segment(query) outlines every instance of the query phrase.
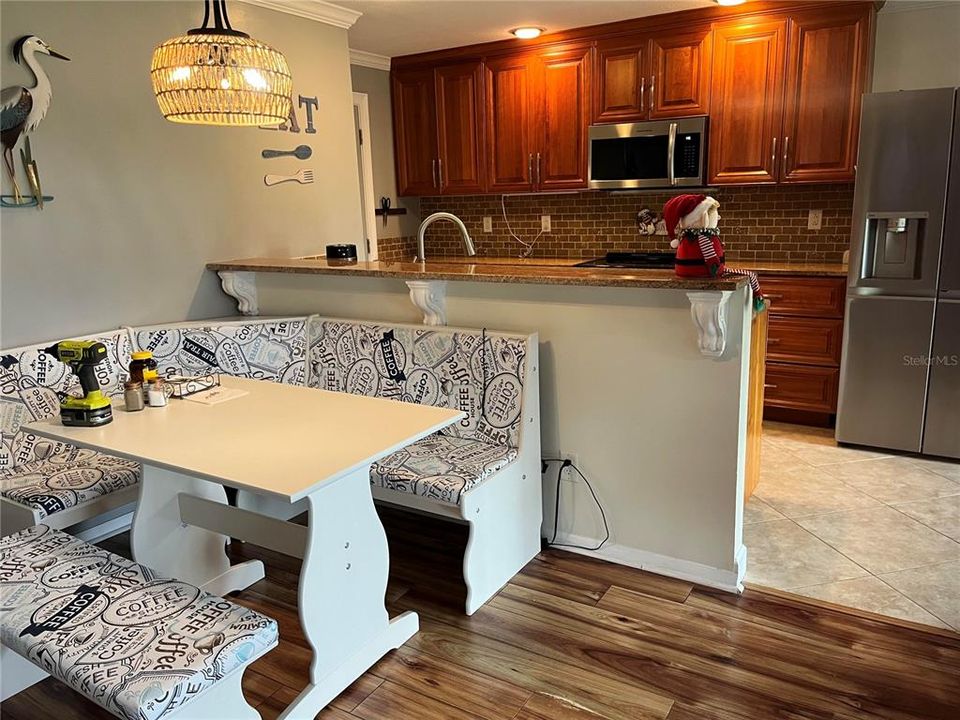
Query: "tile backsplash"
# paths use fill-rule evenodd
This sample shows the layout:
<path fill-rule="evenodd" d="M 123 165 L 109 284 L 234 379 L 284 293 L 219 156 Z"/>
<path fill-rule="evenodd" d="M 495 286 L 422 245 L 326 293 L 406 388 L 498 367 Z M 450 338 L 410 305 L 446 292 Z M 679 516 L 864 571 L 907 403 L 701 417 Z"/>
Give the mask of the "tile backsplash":
<path fill-rule="evenodd" d="M 710 193 L 720 201 L 721 231 L 730 261 L 840 262 L 849 244 L 854 184 L 721 187 Z M 533 248 L 532 257 L 592 258 L 611 250 L 634 251 L 670 251 L 668 239 L 662 235 L 642 235 L 637 232 L 636 213 L 644 207 L 661 214 L 664 203 L 677 192 L 627 194 L 612 192 L 588 191 L 565 194 L 515 195 L 504 198 L 510 229 L 527 243 L 540 233 L 541 215 L 551 215 L 551 232 L 540 235 Z M 421 198 L 421 217 L 440 210 L 455 213 L 465 222 L 480 256 L 517 256 L 524 247 L 512 238 L 502 213 L 500 195 L 477 195 Z M 425 247 L 428 258 L 463 254 L 459 233 L 451 223 L 439 222 L 428 228 Z M 415 252 L 415 238 L 379 240 L 381 260 L 409 260 Z M 821 230 L 807 230 L 809 209 L 823 210 Z M 483 233 L 483 217 L 492 217 L 492 233 Z"/>

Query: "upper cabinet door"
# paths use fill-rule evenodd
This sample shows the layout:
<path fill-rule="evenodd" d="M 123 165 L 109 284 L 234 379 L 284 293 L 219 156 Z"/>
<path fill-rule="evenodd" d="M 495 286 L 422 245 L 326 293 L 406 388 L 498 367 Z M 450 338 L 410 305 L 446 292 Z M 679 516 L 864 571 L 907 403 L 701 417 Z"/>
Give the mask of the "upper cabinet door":
<path fill-rule="evenodd" d="M 710 84 L 712 51 L 712 34 L 709 26 L 701 29 L 653 36 L 650 45 L 650 69 L 647 89 L 650 119 L 660 119 L 709 113 Z"/>
<path fill-rule="evenodd" d="M 714 36 L 714 59 L 709 138 L 710 183 L 774 183 L 778 174 L 778 162 L 782 148 L 780 131 L 782 123 L 782 80 L 784 71 L 786 20 L 762 21 L 745 18 L 716 26 Z"/>
<path fill-rule="evenodd" d="M 486 107 L 488 190 L 495 192 L 533 190 L 535 176 L 534 161 L 536 152 L 534 136 L 537 112 L 537 60 L 533 54 L 492 58 L 486 61 L 485 103 Z"/>
<path fill-rule="evenodd" d="M 536 186 L 542 190 L 585 188 L 588 182 L 587 150 L 589 118 L 591 50 L 588 46 L 540 55 L 541 117 L 539 139 L 534 165 Z"/>
<path fill-rule="evenodd" d="M 611 123 L 628 122 L 646 119 L 649 108 L 647 61 L 649 40 L 645 37 L 634 37 L 627 39 L 619 38 L 599 42 L 597 46 L 597 73 L 594 121 L 598 123 Z"/>
<path fill-rule="evenodd" d="M 437 168 L 437 134 L 434 71 L 430 69 L 394 72 L 393 77 L 394 130 L 398 194 L 402 196 L 435 195 L 440 192 Z"/>
<path fill-rule="evenodd" d="M 781 180 L 787 182 L 850 181 L 854 179 L 861 100 L 865 87 L 869 57 L 870 11 L 861 8 L 851 11 L 812 12 L 795 15 L 790 22 L 787 76 L 785 82 L 785 101 Z"/>
<path fill-rule="evenodd" d="M 438 136 L 438 181 L 443 194 L 463 194 L 483 192 L 485 188 L 483 114 L 483 64 L 477 61 L 439 67 L 436 71 L 437 126 Z"/>

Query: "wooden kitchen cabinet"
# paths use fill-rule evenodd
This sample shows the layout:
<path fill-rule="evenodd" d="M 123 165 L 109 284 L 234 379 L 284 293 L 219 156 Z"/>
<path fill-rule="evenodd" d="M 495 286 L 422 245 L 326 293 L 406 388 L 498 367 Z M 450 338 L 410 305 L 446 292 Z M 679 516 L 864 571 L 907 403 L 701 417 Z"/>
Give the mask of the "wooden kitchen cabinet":
<path fill-rule="evenodd" d="M 876 4 L 871 2 L 819 3 L 754 3 L 739 9 L 707 8 L 564 31 L 529 42 L 501 41 L 393 59 L 394 112 L 397 176 L 401 195 L 525 192 L 587 188 L 589 124 L 622 123 L 708 114 L 708 184 L 841 183 L 854 180 L 862 93 L 869 87 Z"/>
<path fill-rule="evenodd" d="M 837 408 L 846 283 L 844 277 L 763 276 L 760 283 L 769 302 L 769 319 L 766 349 L 764 413 L 765 418 L 818 425 L 829 425 Z"/>
<path fill-rule="evenodd" d="M 589 45 L 537 54 L 491 58 L 486 61 L 486 95 L 488 188 L 494 192 L 576 189 L 587 186 L 587 131 L 589 122 L 590 54 Z"/>
<path fill-rule="evenodd" d="M 404 196 L 478 193 L 485 190 L 483 114 L 483 84 L 482 63 L 468 62 L 430 68 L 397 71 L 393 73 L 394 128 L 398 194 Z"/>
<path fill-rule="evenodd" d="M 649 90 L 651 98 L 649 116 L 651 120 L 705 114 L 709 112 L 711 70 L 712 64 L 712 33 L 709 27 L 654 35 L 650 44 L 650 64 L 651 86 Z"/>
<path fill-rule="evenodd" d="M 485 185 L 485 171 L 483 117 L 483 71 L 481 63 L 472 62 L 440 67 L 436 71 L 436 91 L 438 154 L 438 182 L 442 194 L 465 194 L 482 192 Z"/>
<path fill-rule="evenodd" d="M 861 97 L 866 90 L 867 68 L 870 62 L 870 14 L 857 9 L 845 12 L 832 11 L 828 13 L 817 11 L 791 17 L 789 35 L 789 52 L 785 86 L 782 162 L 780 176 L 781 182 L 837 182 L 854 180 L 858 140 Z"/>
<path fill-rule="evenodd" d="M 864 5 L 827 7 L 797 12 L 781 19 L 755 22 L 746 18 L 715 27 L 714 74 L 710 145 L 710 181 L 717 184 L 838 182 L 854 180 L 861 100 L 869 76 L 872 11 Z"/>
<path fill-rule="evenodd" d="M 393 96 L 395 151 L 398 193 L 402 196 L 439 194 L 436 166 L 438 155 L 436 101 L 434 70 L 430 69 L 399 72 L 394 73 L 392 78 Z"/>
<path fill-rule="evenodd" d="M 539 56 L 541 97 L 538 102 L 541 119 L 539 126 L 539 142 L 536 152 L 536 182 L 538 190 L 557 190 L 583 188 L 588 184 L 588 130 L 590 114 L 589 105 L 590 100 L 589 87 L 591 52 L 589 46 Z"/>
<path fill-rule="evenodd" d="M 618 123 L 706 114 L 709 110 L 712 47 L 710 26 L 697 29 L 669 30 L 653 34 L 600 41 L 597 46 L 597 89 L 594 101 L 594 123 Z"/>
<path fill-rule="evenodd" d="M 777 146 L 782 122 L 782 102 L 787 24 L 786 20 L 757 20 L 744 19 L 718 25 L 714 33 L 714 61 L 709 143 L 709 166 L 710 182 L 718 184 L 772 183 L 777 180 L 779 154 Z"/>
<path fill-rule="evenodd" d="M 535 182 L 533 163 L 538 122 L 537 117 L 536 59 L 532 54 L 488 59 L 485 66 L 488 189 L 492 192 L 533 190 Z"/>

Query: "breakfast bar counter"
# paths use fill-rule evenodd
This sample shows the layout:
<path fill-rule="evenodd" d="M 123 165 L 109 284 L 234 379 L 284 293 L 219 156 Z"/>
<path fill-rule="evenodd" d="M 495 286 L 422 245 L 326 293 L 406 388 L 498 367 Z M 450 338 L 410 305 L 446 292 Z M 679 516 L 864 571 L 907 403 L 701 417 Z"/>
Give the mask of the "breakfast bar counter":
<path fill-rule="evenodd" d="M 507 283 L 675 289 L 693 291 L 731 291 L 743 286 L 746 281 L 740 278 L 720 279 L 678 278 L 672 269 L 627 269 L 571 267 L 582 260 L 561 260 L 564 264 L 541 264 L 535 260 L 512 260 L 510 264 L 486 261 L 474 262 L 475 258 L 467 258 L 462 262 L 448 258 L 420 263 L 372 261 L 343 264 L 319 258 L 284 258 L 262 257 L 240 259 L 209 263 L 206 268 L 219 272 L 247 272 L 358 276 L 394 278 L 412 281 L 463 281 L 493 283 Z"/>

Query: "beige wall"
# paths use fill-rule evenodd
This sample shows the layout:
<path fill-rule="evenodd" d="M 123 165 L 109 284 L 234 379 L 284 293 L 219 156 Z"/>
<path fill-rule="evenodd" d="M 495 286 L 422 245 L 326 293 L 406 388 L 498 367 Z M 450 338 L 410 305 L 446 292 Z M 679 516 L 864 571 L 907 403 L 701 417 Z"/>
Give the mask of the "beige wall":
<path fill-rule="evenodd" d="M 371 147 L 375 203 L 379 204 L 380 198 L 384 196 L 390 198 L 393 208 L 402 207 L 409 209 L 407 215 L 389 217 L 385 226 L 379 216 L 375 232 L 379 238 L 395 238 L 415 235 L 419 222 L 419 200 L 415 198 L 398 199 L 395 170 L 390 75 L 389 71 L 355 65 L 351 65 L 352 86 L 355 92 L 367 94 L 368 98 L 371 129 Z"/>
<path fill-rule="evenodd" d="M 296 255 L 321 252 L 328 242 L 359 242 L 362 235 L 346 30 L 240 3 L 229 4 L 234 26 L 284 51 L 292 69 L 295 93 L 319 97 L 315 134 L 289 134 L 257 129 L 176 125 L 161 118 L 151 91 L 149 71 L 152 50 L 157 43 L 200 24 L 203 5 L 197 2 L 4 2 L 0 6 L 3 86 L 30 83 L 29 74 L 10 59 L 10 44 L 22 34 L 38 34 L 73 60 L 69 63 L 43 57 L 55 91 L 50 112 L 31 139 L 46 192 L 57 199 L 43 210 L 2 210 L 0 230 L 0 348 L 130 324 L 189 319 L 234 314 L 235 308 L 203 265 L 210 260 L 256 255 Z M 302 166 L 315 169 L 314 185 L 263 186 L 266 172 L 293 172 Z M 290 149 L 303 142 L 315 151 L 310 161 L 261 159 L 263 148 Z M 3 193 L 11 192 L 4 175 Z"/>
<path fill-rule="evenodd" d="M 933 3 L 889 2 L 878 15 L 873 82 L 873 92 L 934 88 L 960 85 L 960 48 L 957 43 L 960 36 L 960 2 Z"/>

